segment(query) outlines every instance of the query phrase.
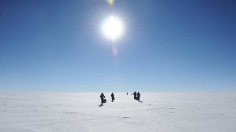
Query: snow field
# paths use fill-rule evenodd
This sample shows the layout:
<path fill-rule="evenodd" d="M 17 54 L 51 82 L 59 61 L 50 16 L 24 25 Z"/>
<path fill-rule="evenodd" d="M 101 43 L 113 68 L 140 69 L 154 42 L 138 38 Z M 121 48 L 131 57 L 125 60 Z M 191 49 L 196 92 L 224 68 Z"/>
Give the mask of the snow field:
<path fill-rule="evenodd" d="M 103 105 L 105 106 L 100 106 L 100 93 L 58 93 L 0 93 L 0 132 L 235 132 L 236 128 L 236 93 L 141 93 L 141 100 L 144 102 L 139 102 L 133 99 L 131 95 L 126 95 L 126 92 L 122 93 L 115 93 L 115 102 L 111 102 L 110 93 L 104 93 L 108 102 Z"/>

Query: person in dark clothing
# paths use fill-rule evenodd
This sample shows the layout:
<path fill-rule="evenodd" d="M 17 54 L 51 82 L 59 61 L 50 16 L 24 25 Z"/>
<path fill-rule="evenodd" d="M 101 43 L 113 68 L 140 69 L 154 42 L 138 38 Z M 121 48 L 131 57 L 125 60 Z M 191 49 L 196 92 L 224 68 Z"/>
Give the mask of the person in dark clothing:
<path fill-rule="evenodd" d="M 140 100 L 140 96 L 141 96 L 139 92 L 137 94 L 137 100 L 139 101 Z"/>
<path fill-rule="evenodd" d="M 137 94 L 136 91 L 132 94 L 134 95 L 134 99 L 137 99 L 136 94 Z"/>
<path fill-rule="evenodd" d="M 101 105 L 104 105 L 102 104 L 106 102 L 104 102 L 105 98 L 105 97 L 103 93 L 102 92 L 100 96 L 101 100 Z"/>
<path fill-rule="evenodd" d="M 115 99 L 113 92 L 111 95 L 112 101 L 112 103 Z"/>

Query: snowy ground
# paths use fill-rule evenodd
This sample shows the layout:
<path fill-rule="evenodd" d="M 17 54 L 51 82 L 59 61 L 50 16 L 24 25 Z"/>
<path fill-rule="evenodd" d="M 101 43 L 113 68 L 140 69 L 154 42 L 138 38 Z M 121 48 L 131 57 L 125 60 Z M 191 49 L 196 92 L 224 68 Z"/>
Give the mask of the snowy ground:
<path fill-rule="evenodd" d="M 236 132 L 236 93 L 141 93 L 141 100 L 144 102 L 140 102 L 133 100 L 133 96 L 122 93 L 115 93 L 116 98 L 115 102 L 110 102 L 110 93 L 104 93 L 108 101 L 104 106 L 100 107 L 100 93 L 0 93 L 0 132 Z"/>

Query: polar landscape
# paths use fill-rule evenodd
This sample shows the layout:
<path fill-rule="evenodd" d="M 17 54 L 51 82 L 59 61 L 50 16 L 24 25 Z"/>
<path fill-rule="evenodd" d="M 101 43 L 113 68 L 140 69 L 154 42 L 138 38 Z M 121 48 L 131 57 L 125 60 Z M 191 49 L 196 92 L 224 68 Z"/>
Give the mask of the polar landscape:
<path fill-rule="evenodd" d="M 236 93 L 152 93 L 141 93 L 141 102 L 134 100 L 132 95 L 126 95 L 126 93 L 115 93 L 115 102 L 111 102 L 110 93 L 104 93 L 108 102 L 101 106 L 100 105 L 99 93 L 60 93 L 0 93 L 0 132 L 235 132 L 236 128 Z"/>
<path fill-rule="evenodd" d="M 236 132 L 236 0 L 0 0 L 0 132 Z M 141 93 L 141 98 L 136 100 L 132 94 L 136 90 Z M 103 93 L 107 102 L 102 105 L 100 97 L 104 98 Z M 110 98 L 113 91 L 116 100 Z"/>

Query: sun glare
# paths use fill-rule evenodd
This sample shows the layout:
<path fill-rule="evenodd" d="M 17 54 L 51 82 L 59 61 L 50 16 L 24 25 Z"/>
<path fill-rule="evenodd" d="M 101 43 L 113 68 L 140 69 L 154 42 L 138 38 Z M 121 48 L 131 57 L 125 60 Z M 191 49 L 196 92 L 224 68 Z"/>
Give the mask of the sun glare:
<path fill-rule="evenodd" d="M 122 35 L 124 31 L 124 27 L 122 22 L 118 17 L 114 16 L 111 16 L 107 19 L 106 19 L 102 26 L 102 30 L 105 36 L 113 40 L 117 39 L 118 38 Z"/>

